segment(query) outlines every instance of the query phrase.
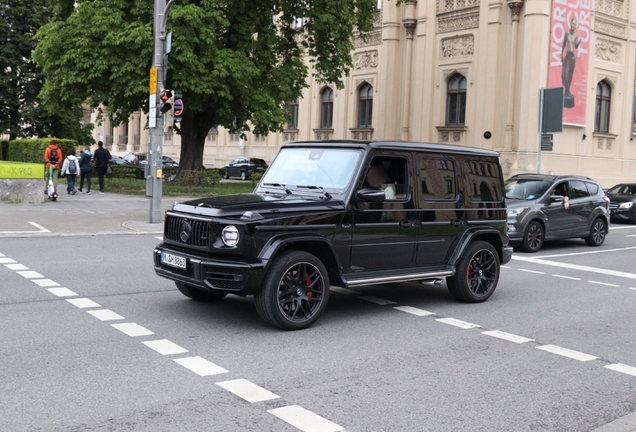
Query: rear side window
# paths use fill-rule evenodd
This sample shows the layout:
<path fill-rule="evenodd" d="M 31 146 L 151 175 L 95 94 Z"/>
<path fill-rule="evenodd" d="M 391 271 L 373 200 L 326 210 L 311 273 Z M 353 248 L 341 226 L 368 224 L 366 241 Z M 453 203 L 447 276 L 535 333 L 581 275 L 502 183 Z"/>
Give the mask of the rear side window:
<path fill-rule="evenodd" d="M 502 201 L 503 194 L 500 168 L 498 163 L 489 158 L 480 158 L 482 159 L 466 160 L 464 163 L 464 172 L 469 184 L 466 191 L 469 199 L 474 202 L 498 202 Z"/>
<path fill-rule="evenodd" d="M 587 188 L 585 182 L 576 180 L 568 182 L 570 183 L 571 193 L 572 198 L 576 199 L 577 198 L 582 198 L 590 196 L 590 193 Z"/>
<path fill-rule="evenodd" d="M 587 182 L 585 183 L 590 194 L 591 195 L 597 195 L 599 190 L 600 189 L 598 185 L 594 183 Z"/>
<path fill-rule="evenodd" d="M 419 166 L 420 170 L 420 181 L 421 195 L 424 200 L 455 200 L 457 194 L 455 166 L 453 160 L 445 159 L 423 157 L 420 160 Z"/>

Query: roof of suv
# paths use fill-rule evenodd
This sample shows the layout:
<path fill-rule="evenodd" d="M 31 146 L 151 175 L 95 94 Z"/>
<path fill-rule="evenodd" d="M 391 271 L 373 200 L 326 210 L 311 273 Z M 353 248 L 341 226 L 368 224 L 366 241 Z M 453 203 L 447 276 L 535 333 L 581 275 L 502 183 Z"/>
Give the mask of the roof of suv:
<path fill-rule="evenodd" d="M 403 150 L 408 151 L 420 151 L 424 150 L 448 154 L 466 154 L 478 156 L 485 156 L 498 157 L 499 153 L 494 151 L 454 145 L 417 142 L 395 141 L 368 141 L 346 140 L 326 140 L 324 141 L 302 141 L 285 144 L 284 147 L 305 147 L 309 146 L 316 147 L 350 148 L 377 149 Z"/>
<path fill-rule="evenodd" d="M 511 177 L 507 180 L 518 178 L 540 180 L 544 180 L 552 182 L 560 180 L 570 179 L 585 180 L 596 181 L 593 179 L 585 176 L 575 175 L 555 175 L 537 174 L 533 174 L 530 173 L 526 174 L 518 174 Z"/>

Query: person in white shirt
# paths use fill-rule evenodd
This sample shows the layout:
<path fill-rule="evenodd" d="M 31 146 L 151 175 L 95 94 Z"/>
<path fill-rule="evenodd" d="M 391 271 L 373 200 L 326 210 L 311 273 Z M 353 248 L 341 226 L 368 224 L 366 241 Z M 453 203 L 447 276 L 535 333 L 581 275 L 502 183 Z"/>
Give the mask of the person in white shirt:
<path fill-rule="evenodd" d="M 66 176 L 67 182 L 67 193 L 70 194 L 75 195 L 77 191 L 75 187 L 75 181 L 80 171 L 79 162 L 74 154 L 74 150 L 69 150 L 66 158 L 63 163 L 62 170 L 62 174 Z"/>

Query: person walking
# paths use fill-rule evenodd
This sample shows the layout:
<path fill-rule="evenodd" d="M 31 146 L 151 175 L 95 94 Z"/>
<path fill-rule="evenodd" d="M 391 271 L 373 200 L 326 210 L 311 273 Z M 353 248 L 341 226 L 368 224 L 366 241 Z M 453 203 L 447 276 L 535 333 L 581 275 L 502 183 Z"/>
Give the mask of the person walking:
<path fill-rule="evenodd" d="M 78 190 L 79 192 L 83 192 L 84 181 L 86 178 L 87 184 L 87 194 L 90 195 L 92 170 L 91 161 L 92 156 L 88 147 L 87 146 L 81 156 L 79 163 L 80 171 L 80 187 Z"/>
<path fill-rule="evenodd" d="M 103 142 L 99 140 L 98 144 L 98 148 L 93 155 L 93 159 L 95 163 L 99 184 L 99 193 L 102 194 L 104 193 L 104 177 L 107 171 L 109 163 L 111 159 L 111 155 L 109 151 L 103 148 Z"/>
<path fill-rule="evenodd" d="M 62 151 L 58 146 L 58 142 L 55 140 L 51 140 L 45 152 L 44 158 L 46 163 L 45 176 L 45 195 L 48 194 L 48 186 L 50 171 L 50 166 L 53 165 L 53 170 L 52 174 L 55 193 L 57 193 L 58 174 L 60 167 L 60 163 L 62 160 Z"/>
<path fill-rule="evenodd" d="M 62 174 L 66 176 L 67 182 L 67 193 L 70 194 L 75 195 L 77 191 L 75 187 L 75 181 L 78 175 L 80 170 L 79 166 L 79 162 L 75 155 L 73 150 L 69 150 L 67 153 L 67 156 L 63 163 L 62 168 Z"/>

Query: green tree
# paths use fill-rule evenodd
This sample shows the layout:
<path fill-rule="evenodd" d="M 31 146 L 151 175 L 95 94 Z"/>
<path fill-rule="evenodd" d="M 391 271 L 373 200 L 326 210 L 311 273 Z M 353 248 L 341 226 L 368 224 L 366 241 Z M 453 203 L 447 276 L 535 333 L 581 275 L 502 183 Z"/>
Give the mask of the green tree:
<path fill-rule="evenodd" d="M 166 87 L 184 94 L 185 109 L 179 131 L 182 137 L 180 168 L 188 170 L 201 169 L 205 137 L 213 127 L 222 126 L 234 131 L 249 130 L 248 121 L 253 125 L 253 131 L 258 134 L 281 130 L 287 119 L 287 102 L 298 98 L 306 84 L 308 69 L 303 60 L 304 53 L 312 58 L 314 75 L 320 80 L 342 86 L 341 79 L 351 68 L 351 34 L 355 28 L 365 33 L 372 29 L 376 0 L 178 0 L 170 11 L 166 30 L 173 33 Z M 92 108 L 104 107 L 114 122 L 122 122 L 132 113 L 142 108 L 147 111 L 149 72 L 152 60 L 153 40 L 152 36 L 153 2 L 148 0 L 81 0 L 67 18 L 55 20 L 42 28 L 37 36 L 41 39 L 34 56 L 43 67 L 47 78 L 42 95 L 50 104 L 89 100 Z M 297 17 L 303 17 L 305 23 L 299 30 L 291 27 Z"/>
<path fill-rule="evenodd" d="M 0 0 L 0 72 L 0 133 L 9 135 L 10 139 L 35 136 L 53 136 L 74 139 L 81 143 L 90 142 L 90 127 L 83 127 L 80 123 L 83 113 L 80 104 L 59 106 L 60 110 L 53 113 L 38 98 L 44 82 L 43 72 L 32 59 L 32 53 L 36 46 L 34 36 L 39 28 L 50 20 L 52 9 L 48 0 Z"/>

